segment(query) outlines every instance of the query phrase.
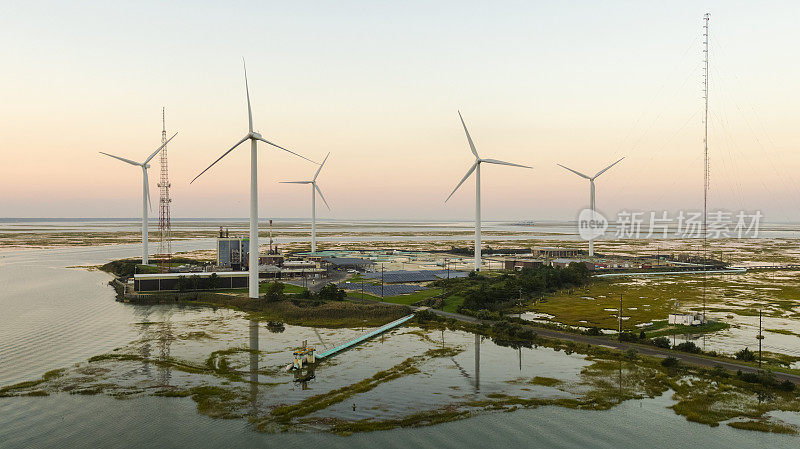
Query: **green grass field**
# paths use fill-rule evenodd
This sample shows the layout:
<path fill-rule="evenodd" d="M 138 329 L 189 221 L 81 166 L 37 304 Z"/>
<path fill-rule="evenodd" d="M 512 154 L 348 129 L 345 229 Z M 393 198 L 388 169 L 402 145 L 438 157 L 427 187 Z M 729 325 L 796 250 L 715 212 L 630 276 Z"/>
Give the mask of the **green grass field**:
<path fill-rule="evenodd" d="M 702 307 L 703 290 L 706 291 L 707 311 L 752 316 L 758 316 L 758 307 L 763 307 L 766 316 L 798 315 L 795 308 L 800 304 L 799 274 L 794 272 L 774 273 L 755 273 L 738 275 L 708 276 L 704 285 L 701 275 L 666 276 L 654 278 L 637 278 L 597 279 L 585 287 L 565 290 L 546 296 L 535 305 L 528 305 L 529 310 L 554 315 L 553 320 L 565 324 L 616 329 L 618 309 L 622 298 L 622 315 L 629 318 L 623 321 L 623 327 L 632 328 L 637 324 L 665 320 L 678 303 L 677 312 L 700 311 Z"/>
<path fill-rule="evenodd" d="M 295 294 L 300 293 L 305 289 L 302 287 L 284 283 L 284 294 Z M 220 293 L 247 293 L 249 288 L 237 288 L 235 289 L 216 289 L 212 291 Z M 259 293 L 262 294 L 266 293 L 267 289 L 271 283 L 267 282 L 259 284 Z"/>
<path fill-rule="evenodd" d="M 386 302 L 399 304 L 410 305 L 416 302 L 436 296 L 442 293 L 442 290 L 438 288 L 432 288 L 430 289 L 422 290 L 409 294 L 390 296 L 385 296 L 383 300 Z M 348 296 L 359 299 L 363 299 L 377 301 L 381 300 L 380 296 L 373 295 L 366 293 L 362 293 L 359 291 L 348 291 Z"/>

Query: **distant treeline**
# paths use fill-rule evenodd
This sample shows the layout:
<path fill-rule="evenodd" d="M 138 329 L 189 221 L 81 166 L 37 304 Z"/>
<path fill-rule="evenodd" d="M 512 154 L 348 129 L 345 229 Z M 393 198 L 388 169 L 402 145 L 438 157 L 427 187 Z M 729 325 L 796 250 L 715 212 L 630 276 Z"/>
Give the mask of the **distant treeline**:
<path fill-rule="evenodd" d="M 147 265 L 141 265 L 141 259 L 121 259 L 109 262 L 101 266 L 100 269 L 110 273 L 118 277 L 127 278 L 131 277 L 136 273 L 159 273 L 158 267 Z M 182 265 L 187 264 L 204 266 L 206 262 L 194 259 L 182 257 L 170 258 L 170 264 L 178 264 Z"/>
<path fill-rule="evenodd" d="M 524 300 L 554 292 L 560 289 L 579 287 L 589 282 L 589 271 L 584 263 L 572 263 L 564 268 L 545 266 L 530 268 L 525 268 L 520 271 L 508 272 L 498 275 L 494 274 L 486 275 L 473 272 L 466 278 L 450 279 L 443 279 L 434 283 L 439 287 L 443 288 L 447 296 L 457 295 L 464 297 L 464 302 L 461 307 L 472 311 L 485 310 L 494 311 L 509 307 L 519 301 L 520 297 Z"/>
<path fill-rule="evenodd" d="M 485 255 L 500 254 L 532 254 L 532 248 L 507 248 L 495 249 L 489 246 L 481 249 L 481 253 Z M 430 251 L 428 252 L 445 253 L 469 256 L 474 254 L 474 247 L 461 247 L 451 246 L 451 248 L 447 250 L 438 250 Z"/>

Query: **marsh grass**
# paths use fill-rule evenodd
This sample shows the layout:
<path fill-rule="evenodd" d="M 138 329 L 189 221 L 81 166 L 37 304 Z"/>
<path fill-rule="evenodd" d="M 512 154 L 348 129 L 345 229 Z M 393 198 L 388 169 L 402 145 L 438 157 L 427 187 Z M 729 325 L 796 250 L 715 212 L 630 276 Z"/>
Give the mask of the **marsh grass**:
<path fill-rule="evenodd" d="M 406 375 L 417 374 L 419 370 L 416 365 L 422 361 L 422 357 L 411 357 L 385 371 L 380 371 L 371 377 L 350 385 L 324 393 L 310 397 L 296 404 L 274 407 L 270 413 L 278 422 L 287 423 L 294 418 L 301 417 L 343 401 L 356 394 L 372 390 L 379 385 Z"/>
<path fill-rule="evenodd" d="M 399 419 L 379 420 L 364 420 L 352 422 L 340 421 L 333 425 L 331 429 L 333 433 L 345 436 L 357 432 L 367 432 L 393 429 L 398 427 L 403 428 L 409 428 L 427 426 L 464 419 L 468 418 L 471 414 L 467 411 L 445 410 L 432 410 L 413 414 Z"/>
<path fill-rule="evenodd" d="M 739 429 L 764 432 L 784 434 L 790 434 L 794 435 L 798 434 L 798 430 L 797 426 L 783 423 L 773 422 L 762 420 L 750 420 L 748 421 L 734 421 L 727 424 L 728 426 Z"/>

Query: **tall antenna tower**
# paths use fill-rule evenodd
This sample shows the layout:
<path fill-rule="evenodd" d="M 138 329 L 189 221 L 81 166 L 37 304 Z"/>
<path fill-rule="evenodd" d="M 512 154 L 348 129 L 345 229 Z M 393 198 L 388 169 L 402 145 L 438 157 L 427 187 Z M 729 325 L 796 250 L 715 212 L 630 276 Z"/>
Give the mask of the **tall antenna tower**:
<path fill-rule="evenodd" d="M 168 176 L 168 167 L 167 148 L 165 145 L 160 154 L 160 180 L 158 184 L 160 193 L 159 208 L 159 247 L 158 249 L 161 271 L 164 272 L 168 271 L 167 265 L 171 258 L 171 230 L 170 207 L 171 200 L 170 195 L 170 184 Z M 165 124 L 165 108 L 162 108 L 162 145 L 166 143 L 167 139 Z"/>
<path fill-rule="evenodd" d="M 704 99 L 704 180 L 703 227 L 703 292 L 702 296 L 703 304 L 703 322 L 706 322 L 706 272 L 708 268 L 706 264 L 707 258 L 707 212 L 709 181 L 708 133 L 709 87 L 709 26 L 710 14 L 706 13 L 703 18 L 704 22 L 703 28 L 704 62 L 703 87 Z"/>

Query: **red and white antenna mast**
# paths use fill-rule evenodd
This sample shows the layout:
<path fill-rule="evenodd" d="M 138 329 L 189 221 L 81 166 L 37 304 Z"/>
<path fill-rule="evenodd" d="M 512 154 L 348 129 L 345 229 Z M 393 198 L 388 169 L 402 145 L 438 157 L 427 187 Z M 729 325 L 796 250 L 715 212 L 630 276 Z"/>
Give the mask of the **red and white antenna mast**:
<path fill-rule="evenodd" d="M 160 154 L 160 179 L 158 185 L 160 194 L 159 205 L 159 246 L 158 250 L 161 269 L 163 271 L 167 271 L 167 264 L 171 258 L 171 231 L 170 208 L 171 199 L 170 196 L 170 184 L 168 176 L 168 167 L 167 148 L 165 145 Z M 162 107 L 162 144 L 166 144 L 167 138 L 165 123 L 165 109 Z"/>
<path fill-rule="evenodd" d="M 709 27 L 710 14 L 706 13 L 703 18 L 704 22 L 703 28 L 704 62 L 703 84 L 704 114 L 704 186 L 703 209 L 703 259 L 702 263 L 703 267 L 703 292 L 702 296 L 703 304 L 703 315 L 702 322 L 706 323 L 706 271 L 708 270 L 707 261 L 707 222 L 708 204 L 709 174 L 708 136 L 709 124 L 708 120 L 709 108 Z"/>

